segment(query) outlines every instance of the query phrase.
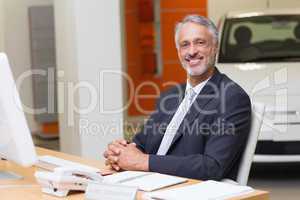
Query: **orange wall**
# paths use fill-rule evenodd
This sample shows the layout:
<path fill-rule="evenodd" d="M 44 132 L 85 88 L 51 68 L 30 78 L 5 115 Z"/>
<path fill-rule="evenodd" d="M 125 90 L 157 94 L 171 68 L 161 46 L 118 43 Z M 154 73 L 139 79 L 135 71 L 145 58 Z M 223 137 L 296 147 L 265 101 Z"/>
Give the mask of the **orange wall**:
<path fill-rule="evenodd" d="M 153 74 L 145 73 L 145 71 L 152 71 L 144 68 L 141 62 L 141 52 L 143 51 L 140 36 L 140 30 L 146 31 L 143 25 L 139 22 L 139 0 L 125 0 L 125 17 L 126 39 L 126 53 L 127 71 L 130 78 L 133 82 L 134 88 L 129 87 L 128 92 L 128 100 L 130 103 L 128 110 L 128 116 L 147 115 L 154 109 L 155 101 L 159 95 L 160 92 L 165 90 L 168 88 L 163 84 L 170 81 L 179 82 L 185 82 L 186 78 L 185 72 L 180 65 L 177 56 L 174 40 L 174 28 L 175 24 L 188 14 L 199 14 L 207 17 L 207 0 L 188 1 L 186 0 L 161 0 L 161 31 L 162 47 L 163 69 L 162 76 L 158 77 L 154 76 Z M 159 92 L 151 85 L 155 84 L 159 87 Z M 141 98 L 132 98 L 131 94 L 135 94 L 135 97 L 140 96 Z M 153 95 L 146 98 L 144 98 L 140 95 Z M 141 84 L 145 84 L 148 83 L 148 86 L 141 87 Z M 147 64 L 147 68 L 151 67 L 151 64 Z M 151 27 L 146 29 L 151 31 Z"/>

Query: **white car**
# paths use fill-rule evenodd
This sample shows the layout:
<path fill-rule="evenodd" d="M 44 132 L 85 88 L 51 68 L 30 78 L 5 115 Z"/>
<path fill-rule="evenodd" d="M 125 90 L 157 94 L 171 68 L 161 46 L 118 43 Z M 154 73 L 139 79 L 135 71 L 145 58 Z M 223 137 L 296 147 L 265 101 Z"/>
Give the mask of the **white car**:
<path fill-rule="evenodd" d="M 273 10 L 269 9 L 246 12 L 231 12 L 222 18 L 219 28 L 220 34 L 220 41 L 219 52 L 217 58 L 217 66 L 221 72 L 226 74 L 238 83 L 247 91 L 251 98 L 252 102 L 263 102 L 266 106 L 266 111 L 261 132 L 259 137 L 259 141 L 254 159 L 254 162 L 300 162 L 300 9 L 295 10 L 289 9 Z"/>

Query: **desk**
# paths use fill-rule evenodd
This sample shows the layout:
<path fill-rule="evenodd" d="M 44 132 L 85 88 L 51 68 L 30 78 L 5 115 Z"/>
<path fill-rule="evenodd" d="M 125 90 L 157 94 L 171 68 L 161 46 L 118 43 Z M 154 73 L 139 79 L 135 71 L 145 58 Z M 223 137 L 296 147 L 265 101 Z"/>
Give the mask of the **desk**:
<path fill-rule="evenodd" d="M 24 179 L 11 181 L 0 180 L 0 200 L 20 200 L 24 199 L 29 200 L 66 200 L 64 199 L 73 200 L 80 200 L 84 199 L 84 193 L 78 193 L 72 194 L 65 198 L 60 198 L 45 194 L 41 192 L 41 187 L 37 183 L 34 177 L 34 173 L 37 168 L 35 167 L 24 168 L 10 162 L 4 161 L 0 161 L 0 170 L 12 171 L 24 176 Z M 100 161 L 84 159 L 79 157 L 66 154 L 41 148 L 36 148 L 38 155 L 50 155 L 77 162 L 89 165 L 100 168 L 104 169 L 104 164 Z M 241 197 L 232 198 L 231 200 L 269 200 L 269 193 L 265 191 L 256 190 L 248 195 L 239 196 Z M 200 181 L 194 180 L 190 180 L 186 183 L 175 186 L 178 187 L 197 183 Z M 142 200 L 142 192 L 139 192 L 138 195 L 137 200 Z"/>

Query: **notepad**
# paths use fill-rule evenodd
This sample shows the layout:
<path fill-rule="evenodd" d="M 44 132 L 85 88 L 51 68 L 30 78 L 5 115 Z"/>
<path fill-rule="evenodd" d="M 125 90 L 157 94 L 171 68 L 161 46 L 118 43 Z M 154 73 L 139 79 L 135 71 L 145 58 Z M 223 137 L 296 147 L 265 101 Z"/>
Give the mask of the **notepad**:
<path fill-rule="evenodd" d="M 109 183 L 119 183 L 123 185 L 130 186 L 134 186 L 139 188 L 139 190 L 146 191 L 152 191 L 166 187 L 182 183 L 188 181 L 186 180 L 188 179 L 179 177 L 162 174 L 149 172 L 128 171 L 122 172 L 107 176 L 104 177 L 104 182 Z"/>
<path fill-rule="evenodd" d="M 148 199 L 171 200 L 180 200 L 184 199 L 195 200 L 201 199 L 202 200 L 221 200 L 230 198 L 242 195 L 247 194 L 254 191 L 254 189 L 248 186 L 244 186 L 234 185 L 228 183 L 224 183 L 210 180 L 211 181 L 204 181 L 200 183 L 183 187 L 160 191 L 148 193 L 145 194 L 145 198 Z"/>

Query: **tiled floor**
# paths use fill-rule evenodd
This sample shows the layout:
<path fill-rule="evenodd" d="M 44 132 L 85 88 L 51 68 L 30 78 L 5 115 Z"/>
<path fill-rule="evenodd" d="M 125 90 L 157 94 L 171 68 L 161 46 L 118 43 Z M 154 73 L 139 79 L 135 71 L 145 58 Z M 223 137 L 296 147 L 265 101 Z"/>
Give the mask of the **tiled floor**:
<path fill-rule="evenodd" d="M 291 163 L 289 164 L 255 164 L 252 168 L 250 174 L 250 178 L 248 184 L 254 188 L 258 188 L 262 190 L 266 190 L 270 192 L 270 200 L 300 200 L 300 163 Z"/>
<path fill-rule="evenodd" d="M 250 171 L 249 185 L 253 187 L 258 189 L 270 191 L 270 200 L 300 200 L 300 163 L 294 163 L 292 164 L 271 164 L 273 165 L 267 164 L 255 164 L 252 168 L 251 173 Z M 59 150 L 59 139 L 47 140 L 36 137 L 34 137 L 34 141 L 37 146 L 39 146 L 55 150 Z"/>

